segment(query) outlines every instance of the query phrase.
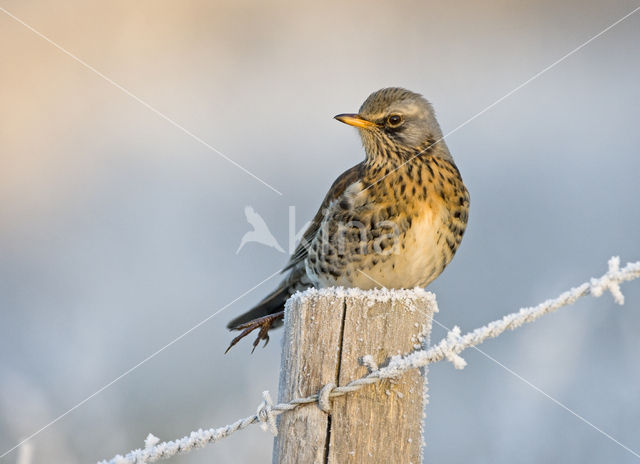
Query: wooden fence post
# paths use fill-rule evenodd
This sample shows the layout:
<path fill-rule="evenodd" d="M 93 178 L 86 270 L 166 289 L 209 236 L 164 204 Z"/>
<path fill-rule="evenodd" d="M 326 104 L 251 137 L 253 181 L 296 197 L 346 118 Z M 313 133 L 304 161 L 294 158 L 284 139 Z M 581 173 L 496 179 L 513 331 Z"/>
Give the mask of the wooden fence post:
<path fill-rule="evenodd" d="M 355 290 L 327 289 L 308 291 L 291 299 L 287 306 L 278 402 L 283 402 L 317 393 L 320 388 L 329 383 L 344 385 L 367 374 L 367 367 L 362 364 L 361 356 L 369 354 L 382 366 L 392 355 L 405 354 L 427 345 L 436 304 L 432 294 L 419 290 Z M 422 422 L 425 403 L 426 379 L 423 372 L 414 369 L 395 381 L 386 380 L 332 400 L 331 414 L 327 414 L 314 404 L 278 416 L 278 436 L 274 442 L 273 464 L 306 464 L 379 463 L 420 464 L 422 452 Z"/>

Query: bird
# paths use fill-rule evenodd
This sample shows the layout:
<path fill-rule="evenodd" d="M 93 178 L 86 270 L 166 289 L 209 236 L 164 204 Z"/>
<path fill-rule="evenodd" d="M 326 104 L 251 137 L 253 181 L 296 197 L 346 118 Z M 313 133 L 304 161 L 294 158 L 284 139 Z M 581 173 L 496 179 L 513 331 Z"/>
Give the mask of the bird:
<path fill-rule="evenodd" d="M 247 242 L 256 242 L 274 248 L 278 251 L 284 253 L 284 251 L 273 235 L 262 217 L 250 206 L 245 206 L 245 214 L 247 221 L 253 228 L 253 230 L 246 232 L 242 238 L 239 246 L 236 252 L 237 255 Z"/>
<path fill-rule="evenodd" d="M 366 289 L 383 287 L 391 289 L 425 287 L 441 274 L 452 259 L 460 244 L 468 222 L 470 196 L 446 143 L 432 106 L 422 95 L 399 87 L 388 87 L 374 92 L 365 100 L 357 113 L 338 114 L 334 119 L 358 129 L 366 158 L 340 175 L 331 186 L 315 216 L 283 270 L 284 277 L 279 286 L 251 309 L 228 323 L 228 329 L 242 332 L 230 342 L 228 350 L 254 330 L 259 330 L 253 345 L 254 350 L 261 340 L 268 344 L 270 330 L 282 324 L 285 302 L 293 294 L 311 287 L 320 288 L 335 286 Z"/>

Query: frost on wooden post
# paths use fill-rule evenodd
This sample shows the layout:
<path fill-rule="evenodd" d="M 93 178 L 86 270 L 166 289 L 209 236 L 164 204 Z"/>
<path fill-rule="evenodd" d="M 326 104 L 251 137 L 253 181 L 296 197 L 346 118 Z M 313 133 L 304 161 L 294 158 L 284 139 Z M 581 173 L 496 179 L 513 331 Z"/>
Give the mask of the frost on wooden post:
<path fill-rule="evenodd" d="M 383 382 L 373 377 L 363 380 L 363 376 L 373 376 L 394 356 L 406 355 L 417 349 L 424 349 L 430 332 L 433 314 L 437 309 L 434 295 L 421 289 L 403 290 L 376 289 L 372 290 L 330 288 L 321 290 L 311 289 L 296 295 L 288 302 L 285 312 L 285 332 L 280 381 L 279 400 L 286 403 L 297 396 L 310 395 L 320 390 L 320 408 L 305 408 L 279 418 L 279 433 L 274 450 L 274 463 L 283 464 L 302 462 L 350 463 L 369 462 L 420 462 L 422 443 L 421 429 L 426 385 L 424 372 L 418 369 L 408 373 L 400 380 L 387 377 Z"/>

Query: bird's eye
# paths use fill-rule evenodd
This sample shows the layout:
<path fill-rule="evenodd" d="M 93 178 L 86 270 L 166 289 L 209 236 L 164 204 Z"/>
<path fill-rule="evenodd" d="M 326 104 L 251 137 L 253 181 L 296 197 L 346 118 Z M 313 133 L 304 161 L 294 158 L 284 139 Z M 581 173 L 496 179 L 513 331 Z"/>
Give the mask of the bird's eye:
<path fill-rule="evenodd" d="M 391 127 L 397 127 L 402 124 L 403 120 L 402 116 L 398 114 L 391 114 L 387 119 L 387 124 Z"/>

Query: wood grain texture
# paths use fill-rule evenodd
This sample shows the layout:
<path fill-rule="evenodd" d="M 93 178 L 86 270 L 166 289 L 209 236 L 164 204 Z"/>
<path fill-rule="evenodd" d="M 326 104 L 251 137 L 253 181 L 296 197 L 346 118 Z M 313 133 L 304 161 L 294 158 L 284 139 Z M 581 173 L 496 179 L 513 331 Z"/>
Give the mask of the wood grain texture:
<path fill-rule="evenodd" d="M 314 394 L 327 383 L 337 383 L 340 343 L 344 311 L 344 298 L 336 296 L 324 296 L 313 295 L 303 298 L 293 297 L 287 304 L 285 311 L 285 333 L 281 364 L 278 403 Z M 277 422 L 279 433 L 274 443 L 273 462 L 280 464 L 324 464 L 327 443 L 328 415 L 313 404 L 279 416 Z"/>
<path fill-rule="evenodd" d="M 423 373 L 413 369 L 397 380 L 385 380 L 380 383 L 369 386 L 353 394 L 337 398 L 333 400 L 328 460 L 329 464 L 358 463 L 407 463 L 419 464 L 422 460 L 422 428 L 426 383 Z M 408 353 L 423 347 L 430 331 L 432 314 L 426 310 L 431 307 L 426 298 L 410 301 L 400 298 L 384 302 L 359 298 L 347 298 L 343 342 L 338 385 L 344 385 L 367 374 L 367 368 L 362 365 L 359 359 L 363 354 L 371 354 L 378 365 L 383 365 L 391 356 Z"/>
<path fill-rule="evenodd" d="M 372 355 L 376 363 L 383 366 L 391 356 L 408 353 L 426 345 L 436 300 L 427 292 L 406 290 L 354 292 L 335 290 L 308 291 L 291 299 L 287 307 L 280 382 L 279 402 L 313 394 L 329 382 L 344 385 L 367 374 L 367 367 L 362 365 L 361 357 L 366 354 Z M 420 463 L 422 451 L 422 425 L 426 384 L 423 373 L 414 369 L 395 381 L 387 380 L 332 400 L 331 416 L 322 412 L 317 405 L 306 406 L 278 417 L 279 434 L 274 445 L 274 464 L 312 463 L 317 464 L 370 463 Z"/>

